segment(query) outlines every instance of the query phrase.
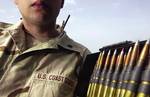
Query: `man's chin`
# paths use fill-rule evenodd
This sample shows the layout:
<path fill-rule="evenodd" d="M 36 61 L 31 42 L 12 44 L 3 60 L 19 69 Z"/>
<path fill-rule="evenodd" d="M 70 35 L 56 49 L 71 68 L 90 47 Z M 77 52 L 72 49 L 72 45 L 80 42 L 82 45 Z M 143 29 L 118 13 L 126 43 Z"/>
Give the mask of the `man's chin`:
<path fill-rule="evenodd" d="M 47 24 L 51 21 L 45 18 L 40 18 L 38 17 L 36 18 L 31 19 L 32 23 L 39 25 L 42 25 Z"/>
<path fill-rule="evenodd" d="M 25 21 L 32 24 L 39 25 L 47 25 L 52 24 L 57 20 L 55 19 L 50 17 L 38 16 L 33 15 L 35 16 L 33 16 L 32 14 L 32 16 L 28 18 L 24 18 Z"/>

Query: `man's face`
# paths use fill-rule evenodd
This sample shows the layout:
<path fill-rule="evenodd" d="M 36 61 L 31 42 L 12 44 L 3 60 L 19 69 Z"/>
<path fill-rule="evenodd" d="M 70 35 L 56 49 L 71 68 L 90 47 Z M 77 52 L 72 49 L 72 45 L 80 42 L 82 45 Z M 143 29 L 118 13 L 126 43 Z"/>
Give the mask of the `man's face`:
<path fill-rule="evenodd" d="M 22 15 L 23 20 L 25 20 L 25 21 L 39 24 L 53 22 L 55 22 L 61 8 L 62 0 L 15 0 L 15 2 L 19 10 Z"/>

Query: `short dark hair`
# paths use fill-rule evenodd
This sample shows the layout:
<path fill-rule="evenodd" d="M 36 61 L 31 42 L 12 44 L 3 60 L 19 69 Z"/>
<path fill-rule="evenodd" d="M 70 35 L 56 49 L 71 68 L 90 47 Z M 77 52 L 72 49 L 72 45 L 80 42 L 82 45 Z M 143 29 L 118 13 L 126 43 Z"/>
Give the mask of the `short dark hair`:
<path fill-rule="evenodd" d="M 64 0 L 62 0 L 61 8 L 63 8 L 64 2 Z"/>

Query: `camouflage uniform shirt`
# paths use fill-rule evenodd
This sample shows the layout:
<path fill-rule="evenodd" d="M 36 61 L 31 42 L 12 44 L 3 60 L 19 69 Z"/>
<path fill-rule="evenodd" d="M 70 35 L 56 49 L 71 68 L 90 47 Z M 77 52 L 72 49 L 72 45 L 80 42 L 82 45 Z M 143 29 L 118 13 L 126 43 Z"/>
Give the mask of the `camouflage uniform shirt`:
<path fill-rule="evenodd" d="M 27 37 L 26 33 L 22 30 L 22 22 L 10 26 L 9 24 L 1 23 L 0 24 L 0 97 L 73 97 L 73 92 L 75 88 L 77 83 L 77 79 L 78 71 L 86 56 L 89 52 L 89 50 L 83 46 L 75 42 L 67 36 L 65 32 L 64 32 L 59 36 L 53 39 L 51 39 L 47 42 L 42 42 L 44 43 L 38 42 L 38 43 L 31 41 L 31 43 L 30 47 L 27 47 L 27 43 L 29 45 L 30 41 L 27 42 Z"/>

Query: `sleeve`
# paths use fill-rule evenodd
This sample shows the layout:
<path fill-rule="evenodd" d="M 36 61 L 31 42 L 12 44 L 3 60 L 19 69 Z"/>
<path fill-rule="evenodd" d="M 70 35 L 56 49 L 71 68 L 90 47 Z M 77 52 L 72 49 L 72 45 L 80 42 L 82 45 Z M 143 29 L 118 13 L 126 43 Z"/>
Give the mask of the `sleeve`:
<path fill-rule="evenodd" d="M 85 61 L 86 61 L 88 55 L 92 53 L 87 49 L 86 49 L 82 58 L 82 60 L 79 68 L 78 69 L 77 74 L 78 72 L 78 82 L 74 93 L 74 97 L 84 97 L 81 95 L 85 94 L 85 89 L 87 86 L 88 82 L 86 81 L 87 77 L 87 75 L 85 75 L 86 72 L 88 68 L 86 65 Z"/>
<path fill-rule="evenodd" d="M 83 56 L 83 60 L 82 64 L 84 64 L 85 60 L 87 56 L 87 55 L 91 54 L 91 51 L 90 50 L 86 48 L 86 49 Z"/>
<path fill-rule="evenodd" d="M 78 79 L 78 82 L 75 90 L 74 97 L 86 97 L 89 84 L 90 79 L 92 74 L 97 60 L 99 55 L 99 52 L 95 53 L 88 53 L 84 61 L 82 68 L 81 67 Z"/>

